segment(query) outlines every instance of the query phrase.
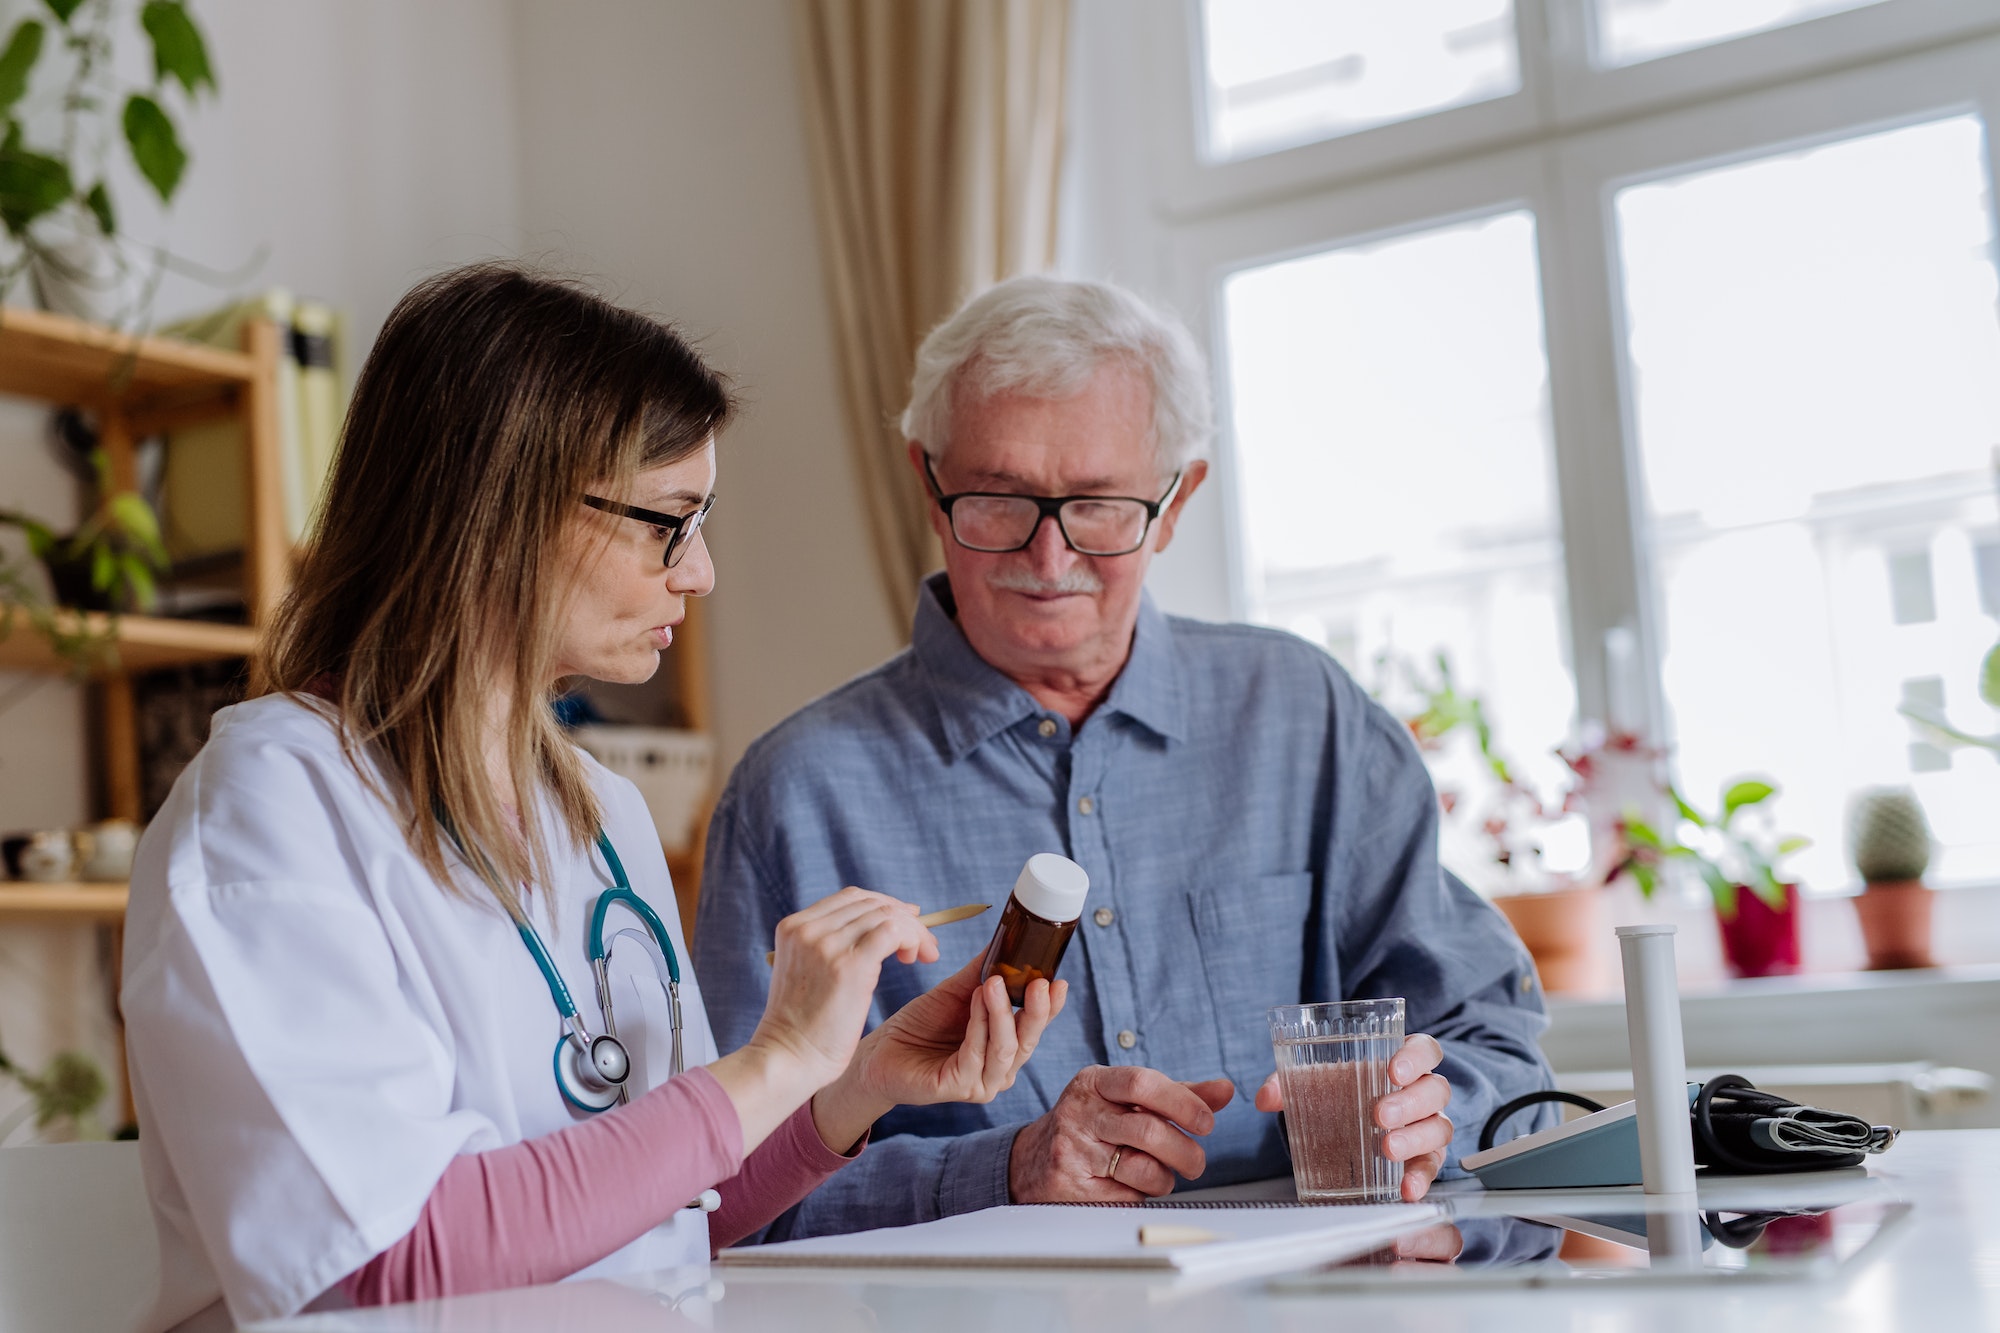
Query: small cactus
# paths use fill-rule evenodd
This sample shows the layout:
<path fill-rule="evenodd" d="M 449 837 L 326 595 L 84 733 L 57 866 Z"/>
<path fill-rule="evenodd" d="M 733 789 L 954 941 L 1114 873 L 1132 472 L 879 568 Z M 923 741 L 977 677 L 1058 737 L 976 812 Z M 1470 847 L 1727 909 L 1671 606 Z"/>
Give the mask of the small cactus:
<path fill-rule="evenodd" d="M 1851 804 L 1849 818 L 1849 850 L 1857 870 L 1866 883 L 1920 880 L 1930 861 L 1932 837 L 1922 806 L 1909 788 L 1875 788 L 1858 793 Z"/>

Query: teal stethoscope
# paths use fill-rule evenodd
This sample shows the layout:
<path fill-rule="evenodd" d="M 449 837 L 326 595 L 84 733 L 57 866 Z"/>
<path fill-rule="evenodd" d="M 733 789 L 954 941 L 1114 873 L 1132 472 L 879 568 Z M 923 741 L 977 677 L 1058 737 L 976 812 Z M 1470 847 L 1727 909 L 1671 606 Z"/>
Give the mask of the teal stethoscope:
<path fill-rule="evenodd" d="M 592 913 L 587 948 L 605 1031 L 593 1037 L 535 927 L 524 917 L 517 921 L 519 933 L 547 984 L 565 1029 L 554 1050 L 553 1064 L 556 1083 L 565 1101 L 582 1111 L 596 1114 L 628 1100 L 627 1080 L 631 1069 L 630 1055 L 617 1033 L 609 971 L 612 949 L 620 939 L 631 938 L 650 955 L 668 998 L 671 1036 L 670 1076 L 683 1073 L 683 1026 L 678 959 L 666 927 L 652 907 L 632 889 L 621 862 L 604 830 L 598 829 L 595 842 L 613 876 L 614 886 L 599 896 Z M 606 919 L 613 905 L 622 905 L 638 917 L 646 931 L 626 926 L 606 938 Z"/>

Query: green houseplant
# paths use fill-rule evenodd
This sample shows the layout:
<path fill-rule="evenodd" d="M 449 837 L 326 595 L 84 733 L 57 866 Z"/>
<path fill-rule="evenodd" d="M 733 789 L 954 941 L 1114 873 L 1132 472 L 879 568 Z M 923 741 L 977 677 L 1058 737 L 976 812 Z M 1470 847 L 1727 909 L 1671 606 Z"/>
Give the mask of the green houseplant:
<path fill-rule="evenodd" d="M 128 288 L 135 268 L 120 230 L 108 162 L 114 143 L 122 143 L 138 173 L 164 205 L 172 201 L 189 161 L 171 110 L 174 86 L 185 104 L 217 87 L 204 40 L 183 0 L 143 0 L 134 16 L 150 51 L 151 83 L 137 88 L 119 85 L 113 74 L 114 26 L 126 9 L 115 0 L 41 0 L 32 4 L 8 3 L 0 11 L 26 12 L 8 27 L 0 52 L 0 264 L 0 297 L 25 275 L 32 275 L 44 306 L 99 321 L 134 319 L 144 310 L 151 290 L 121 310 L 115 294 Z"/>
<path fill-rule="evenodd" d="M 1437 774 L 1446 855 L 1508 920 L 1534 960 L 1543 988 L 1554 992 L 1590 990 L 1600 981 L 1599 941 L 1609 932 L 1605 904 L 1590 876 L 1553 872 L 1544 862 L 1544 841 L 1557 821 L 1580 812 L 1579 798 L 1589 779 L 1588 763 L 1564 753 L 1575 779 L 1570 790 L 1547 800 L 1498 747 L 1482 698 L 1459 685 L 1447 654 L 1437 653 L 1428 672 L 1407 661 L 1377 663 L 1401 689 L 1401 719 L 1420 750 L 1432 758 L 1456 738 L 1468 741 L 1467 766 L 1447 763 Z"/>
<path fill-rule="evenodd" d="M 94 1128 L 89 1118 L 105 1095 L 107 1084 L 102 1070 L 90 1057 L 74 1051 L 58 1052 L 39 1074 L 20 1068 L 0 1049 L 0 1075 L 11 1079 L 29 1095 L 26 1103 L 0 1123 L 0 1143 L 4 1143 L 24 1122 L 31 1119 L 37 1132 L 66 1129 L 74 1136 L 88 1136 Z"/>
<path fill-rule="evenodd" d="M 101 666 L 116 666 L 117 615 L 126 610 L 146 610 L 155 600 L 157 572 L 166 568 L 167 558 L 154 512 L 138 492 L 111 489 L 102 453 L 92 454 L 101 500 L 76 529 L 60 536 L 52 526 L 16 511 L 0 510 L 0 527 L 13 527 L 24 533 L 30 553 L 44 567 L 53 596 L 45 593 L 31 565 L 0 553 L 0 640 L 8 637 L 24 619 L 79 676 Z M 110 614 L 98 627 L 63 612 L 70 609 L 103 610 Z"/>
<path fill-rule="evenodd" d="M 1676 816 L 1673 825 L 1657 828 L 1631 812 L 1618 824 L 1625 852 L 1611 874 L 1628 873 L 1648 899 L 1657 891 L 1668 866 L 1679 864 L 1695 871 L 1712 895 L 1727 962 L 1738 975 L 1757 976 L 1794 973 L 1800 966 L 1796 884 L 1784 879 L 1779 868 L 1782 859 L 1810 845 L 1804 837 L 1778 834 L 1756 822 L 1780 789 L 1762 777 L 1745 777 L 1724 786 L 1717 814 L 1709 815 L 1691 805 L 1671 783 L 1666 789 Z"/>
<path fill-rule="evenodd" d="M 1977 748 L 2000 754 L 2000 734 L 1980 735 L 1969 733 L 1951 724 L 1939 711 L 1904 705 L 1899 711 L 1916 724 L 1928 740 L 1946 749 Z M 1978 676 L 1978 693 L 1982 701 L 1993 708 L 2000 708 L 2000 644 L 1995 644 L 1982 659 Z"/>

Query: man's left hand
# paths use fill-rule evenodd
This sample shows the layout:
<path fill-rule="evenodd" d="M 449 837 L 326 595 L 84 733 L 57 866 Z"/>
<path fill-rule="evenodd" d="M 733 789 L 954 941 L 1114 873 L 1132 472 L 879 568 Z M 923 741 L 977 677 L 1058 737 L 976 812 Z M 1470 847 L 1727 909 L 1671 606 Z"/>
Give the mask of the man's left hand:
<path fill-rule="evenodd" d="M 1411 1035 L 1390 1061 L 1389 1072 L 1396 1089 L 1375 1102 L 1375 1122 L 1387 1132 L 1380 1143 L 1385 1157 L 1403 1163 L 1402 1197 L 1411 1203 L 1420 1200 L 1443 1167 L 1446 1152 L 1455 1130 L 1444 1112 L 1451 1096 L 1448 1080 L 1433 1071 L 1442 1060 L 1443 1050 L 1435 1038 L 1424 1034 Z M 1258 1090 L 1254 1103 L 1259 1111 L 1276 1112 L 1284 1110 L 1276 1072 Z"/>

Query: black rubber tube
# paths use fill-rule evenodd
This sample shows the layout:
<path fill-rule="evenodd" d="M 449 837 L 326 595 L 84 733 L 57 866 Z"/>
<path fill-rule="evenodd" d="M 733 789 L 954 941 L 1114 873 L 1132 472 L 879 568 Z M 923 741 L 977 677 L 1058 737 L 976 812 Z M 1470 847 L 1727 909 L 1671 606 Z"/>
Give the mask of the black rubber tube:
<path fill-rule="evenodd" d="M 1606 1109 L 1602 1104 L 1581 1095 L 1557 1090 L 1542 1090 L 1521 1095 L 1503 1104 L 1488 1117 L 1481 1130 L 1478 1150 L 1484 1152 L 1491 1148 L 1500 1125 L 1513 1114 L 1534 1105 L 1551 1102 L 1558 1102 L 1576 1106 L 1592 1113 Z"/>

